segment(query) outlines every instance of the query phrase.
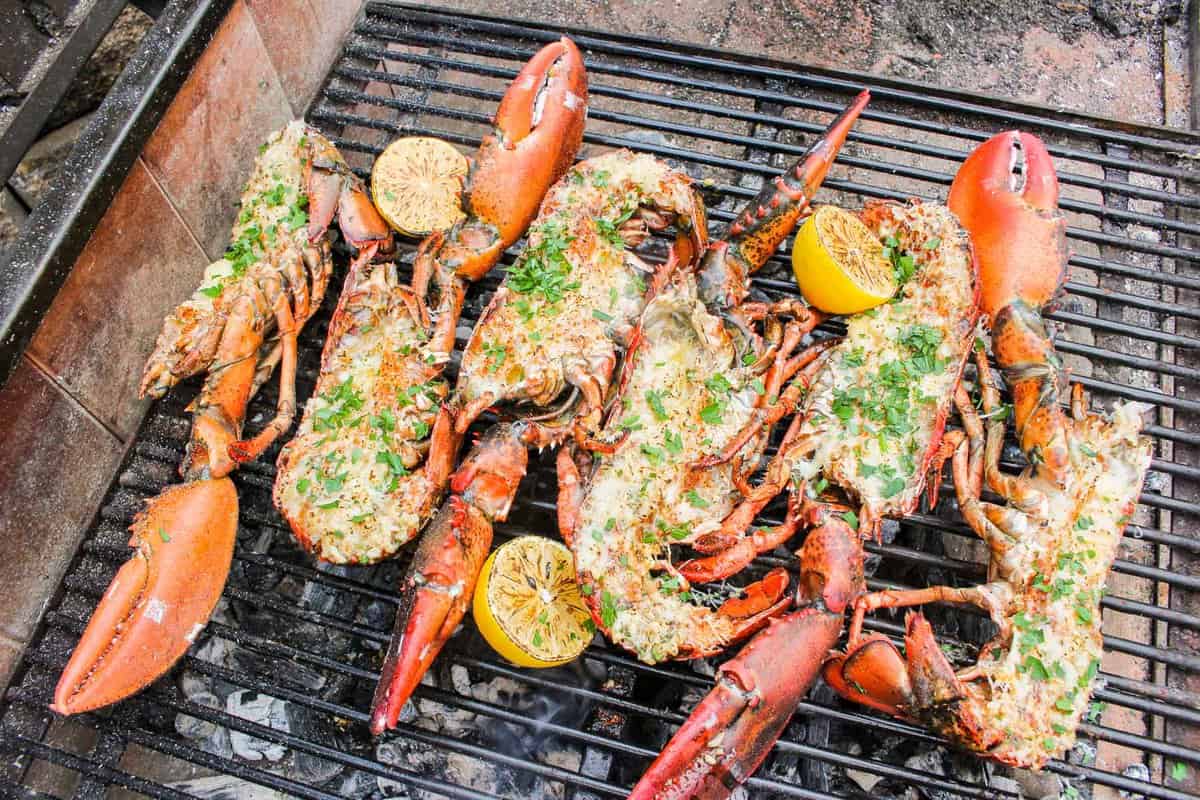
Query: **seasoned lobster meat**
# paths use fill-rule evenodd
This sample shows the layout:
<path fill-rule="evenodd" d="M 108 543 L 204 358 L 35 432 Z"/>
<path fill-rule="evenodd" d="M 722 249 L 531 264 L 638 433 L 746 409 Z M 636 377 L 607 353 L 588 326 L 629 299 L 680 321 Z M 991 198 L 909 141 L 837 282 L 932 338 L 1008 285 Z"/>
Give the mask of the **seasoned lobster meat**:
<path fill-rule="evenodd" d="M 966 233 L 944 205 L 913 203 L 871 203 L 859 216 L 890 254 L 902 285 L 894 300 L 847 319 L 847 336 L 823 347 L 814 346 L 793 356 L 780 348 L 796 378 L 780 393 L 776 379 L 767 381 L 767 400 L 717 454 L 700 460 L 700 468 L 719 469 L 749 455 L 752 470 L 757 463 L 759 440 L 782 417 L 800 405 L 759 485 L 750 487 L 740 480 L 746 498 L 709 533 L 691 540 L 694 547 L 710 554 L 678 565 L 679 574 L 691 582 L 722 580 L 747 566 L 756 554 L 783 544 L 802 527 L 809 528 L 798 557 L 800 574 L 792 612 L 774 618 L 718 671 L 716 686 L 689 717 L 635 787 L 630 797 L 726 797 L 759 766 L 817 677 L 828 652 L 840 636 L 846 611 L 865 590 L 863 540 L 877 534 L 882 517 L 912 512 L 924 490 L 927 468 L 944 454 L 941 444 L 946 416 L 974 338 L 979 313 L 974 263 Z M 746 531 L 758 509 L 791 485 L 788 518 L 774 529 Z M 620 581 L 622 563 L 607 565 L 609 581 Z M 759 599 L 759 606 L 776 598 L 773 593 Z"/>
<path fill-rule="evenodd" d="M 330 328 L 316 395 L 309 403 L 298 435 L 281 454 L 274 498 L 299 541 L 321 559 L 336 563 L 372 563 L 392 555 L 428 523 L 445 490 L 462 438 L 454 429 L 444 371 L 449 362 L 467 286 L 488 272 L 531 223 L 544 193 L 569 166 L 580 143 L 585 113 L 586 79 L 578 49 L 566 38 L 543 47 L 524 67 L 506 93 L 496 114 L 496 130 L 484 137 L 463 189 L 466 216 L 447 231 L 427 236 L 414 259 L 411 286 L 398 283 L 395 266 L 354 266 Z"/>
<path fill-rule="evenodd" d="M 394 554 L 431 514 L 438 494 L 426 470 L 418 469 L 430 449 L 430 435 L 449 436 L 449 417 L 439 423 L 439 409 L 449 390 L 441 371 L 449 356 L 446 341 L 433 341 L 431 327 L 422 322 L 412 291 L 398 280 L 395 263 L 355 264 L 347 279 L 327 338 L 314 398 L 308 403 L 297 434 L 280 453 L 274 500 L 303 545 L 321 559 L 334 563 L 373 563 Z"/>
<path fill-rule="evenodd" d="M 677 226 L 677 258 L 689 264 L 705 245 L 706 227 L 702 201 L 686 176 L 651 156 L 618 150 L 579 163 L 547 193 L 536 223 L 530 227 L 527 246 L 481 315 L 464 352 L 455 398 L 462 407 L 457 426 L 463 431 L 485 407 L 501 402 L 527 403 L 545 410 L 569 388 L 582 393 L 585 412 L 600 412 L 621 347 L 628 346 L 634 324 L 645 305 L 654 268 L 633 251 L 652 231 Z"/>
<path fill-rule="evenodd" d="M 793 476 L 818 488 L 827 484 L 841 489 L 857 506 L 863 531 L 873 534 L 875 522 L 885 516 L 901 516 L 916 509 L 924 484 L 923 475 L 938 447 L 963 365 L 975 337 L 978 314 L 975 271 L 967 234 L 944 205 L 914 202 L 906 205 L 882 202 L 869 204 L 860 215 L 891 252 L 901 278 L 907 277 L 894 300 L 848 319 L 846 336 L 825 358 L 825 364 L 807 390 L 799 413 L 802 419 L 789 455 Z"/>
<path fill-rule="evenodd" d="M 198 291 L 169 315 L 145 369 L 141 392 L 157 397 L 188 376 L 205 373 L 205 382 L 190 409 L 195 416 L 181 469 L 185 481 L 152 499 L 131 525 L 133 553 L 101 600 L 59 681 L 52 709 L 67 714 L 89 710 L 128 697 L 164 673 L 195 640 L 219 599 L 231 563 L 238 518 L 238 497 L 228 475 L 239 463 L 257 457 L 290 426 L 294 416 L 297 334 L 321 303 L 331 271 L 330 248 L 325 232 L 336 216 L 344 238 L 361 251 L 363 261 L 392 248 L 391 232 L 375 211 L 358 180 L 329 141 L 298 121 L 271 136 L 262 146 L 242 198 L 231 245 L 224 258 L 210 266 Z M 240 441 L 247 403 L 278 365 L 282 365 L 276 416 L 254 437 Z"/>
<path fill-rule="evenodd" d="M 695 282 L 688 275 L 653 300 L 643 314 L 639 339 L 624 369 L 623 385 L 605 430 L 624 437 L 584 478 L 587 490 L 576 517 L 564 534 L 571 544 L 585 601 L 610 641 L 627 648 L 647 663 L 720 651 L 753 623 L 700 605 L 690 595 L 687 582 L 671 565 L 669 547 L 716 529 L 740 499 L 731 463 L 700 471 L 693 469 L 697 455 L 723 447 L 747 422 L 765 390 L 760 371 L 742 363 L 735 338 L 697 296 Z M 752 445 L 749 460 L 756 459 L 764 444 L 760 435 Z"/>

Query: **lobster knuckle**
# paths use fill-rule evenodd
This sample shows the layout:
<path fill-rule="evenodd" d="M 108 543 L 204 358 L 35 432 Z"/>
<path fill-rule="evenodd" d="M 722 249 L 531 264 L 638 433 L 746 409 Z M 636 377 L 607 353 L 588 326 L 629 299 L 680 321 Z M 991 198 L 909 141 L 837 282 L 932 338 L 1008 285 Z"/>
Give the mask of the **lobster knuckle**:
<path fill-rule="evenodd" d="M 105 706 L 134 694 L 161 676 L 181 657 L 202 629 L 219 599 L 231 564 L 237 527 L 238 499 L 231 480 L 204 480 L 175 486 L 153 499 L 131 526 L 134 555 L 121 567 L 92 616 L 59 681 L 51 708 L 61 714 L 74 714 Z"/>

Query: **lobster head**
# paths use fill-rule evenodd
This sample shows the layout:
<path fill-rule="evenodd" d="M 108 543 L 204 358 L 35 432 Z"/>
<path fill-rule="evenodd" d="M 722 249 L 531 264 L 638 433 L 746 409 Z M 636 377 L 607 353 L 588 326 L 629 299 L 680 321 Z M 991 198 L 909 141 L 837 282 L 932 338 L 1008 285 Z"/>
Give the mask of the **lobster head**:
<path fill-rule="evenodd" d="M 991 138 L 974 150 L 959 168 L 949 193 L 948 206 L 971 235 L 980 272 L 982 310 L 994 321 L 1000 309 L 1018 300 L 1038 310 L 1050 302 L 1067 277 L 1066 222 L 1058 208 L 1058 183 L 1053 164 L 1044 144 L 1035 135 L 1009 130 Z"/>

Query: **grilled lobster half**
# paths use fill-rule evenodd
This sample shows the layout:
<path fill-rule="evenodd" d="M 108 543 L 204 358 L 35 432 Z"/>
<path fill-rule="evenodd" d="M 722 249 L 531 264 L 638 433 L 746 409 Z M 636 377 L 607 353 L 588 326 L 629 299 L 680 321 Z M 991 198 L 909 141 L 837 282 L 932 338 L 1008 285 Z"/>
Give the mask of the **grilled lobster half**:
<path fill-rule="evenodd" d="M 484 137 L 464 187 L 467 217 L 444 234 L 428 236 L 416 255 L 411 285 L 400 284 L 395 265 L 356 264 L 349 274 L 330 327 L 315 395 L 306 407 L 298 434 L 281 452 L 273 498 L 299 540 L 320 559 L 336 563 L 373 563 L 390 556 L 417 535 L 436 509 L 448 481 L 461 441 L 451 408 L 444 402 L 450 390 L 443 374 L 449 362 L 467 285 L 483 277 L 528 227 L 545 193 L 570 165 L 581 142 L 586 110 L 586 78 L 581 56 L 572 42 L 566 38 L 543 47 L 523 68 L 506 93 L 497 112 L 494 132 Z"/>
<path fill-rule="evenodd" d="M 207 267 L 203 285 L 168 317 L 145 369 L 141 394 L 159 397 L 179 381 L 199 373 L 207 375 L 199 395 L 189 408 L 195 416 L 181 471 L 184 481 L 152 499 L 131 525 L 133 556 L 118 572 L 90 620 L 57 685 L 52 709 L 66 715 L 86 711 L 126 698 L 158 678 L 184 653 L 207 621 L 218 600 L 230 569 L 238 518 L 238 499 L 228 475 L 241 462 L 257 457 L 290 426 L 295 413 L 296 335 L 321 304 L 333 265 L 326 230 L 336 216 L 344 237 L 366 259 L 392 250 L 392 236 L 357 180 L 328 139 L 295 121 L 266 140 L 243 194 L 231 245 L 224 258 Z M 241 439 L 247 404 L 278 364 L 281 368 L 277 414 L 256 437 Z"/>
<path fill-rule="evenodd" d="M 991 557 L 986 585 L 868 593 L 856 602 L 847 651 L 825 667 L 825 678 L 841 695 L 876 709 L 925 724 L 961 746 L 1009 764 L 1038 769 L 1071 748 L 1102 657 L 1100 598 L 1125 526 L 1136 505 L 1151 456 L 1151 443 L 1141 436 L 1141 404 L 1120 404 L 1109 420 L 1088 411 L 1080 385 L 1075 385 L 1068 415 L 1059 402 L 1067 377 L 1047 334 L 1041 312 L 1060 287 L 1066 272 L 1065 223 L 1057 208 L 1058 183 L 1050 157 L 1036 136 L 1006 131 L 980 146 L 963 164 L 951 188 L 949 204 L 972 235 L 981 270 L 984 309 L 991 320 L 993 353 L 1012 396 L 1016 436 L 1031 466 L 1020 476 L 1005 475 L 998 467 L 1006 427 L 983 348 L 976 348 L 985 424 L 964 392 L 957 399 L 965 430 L 946 437 L 953 450 L 953 474 L 959 506 L 968 524 L 989 546 Z M 956 673 L 939 647 L 928 622 L 919 612 L 907 615 L 904 656 L 886 636 L 862 634 L 863 615 L 877 609 L 916 606 L 933 601 L 976 607 L 986 611 L 1000 630 L 982 649 L 977 663 Z M 980 501 L 983 482 L 1008 505 Z M 1023 162 L 1024 187 L 1015 191 L 1014 165 Z"/>

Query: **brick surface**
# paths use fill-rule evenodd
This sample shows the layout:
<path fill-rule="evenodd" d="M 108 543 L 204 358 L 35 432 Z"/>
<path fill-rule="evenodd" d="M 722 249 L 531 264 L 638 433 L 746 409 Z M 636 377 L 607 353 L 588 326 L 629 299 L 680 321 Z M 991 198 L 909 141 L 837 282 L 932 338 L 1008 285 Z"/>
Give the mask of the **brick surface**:
<path fill-rule="evenodd" d="M 0 530 L 5 531 L 6 557 L 0 560 L 0 586 L 4 587 L 4 602 L 0 604 L 0 634 L 22 642 L 30 635 L 73 555 L 88 522 L 109 483 L 122 454 L 121 444 L 30 362 L 25 358 L 0 392 L 0 456 L 0 473 L 6 477 L 0 490 Z"/>
<path fill-rule="evenodd" d="M 34 338 L 30 351 L 81 404 L 125 440 L 134 434 L 148 403 L 138 399 L 138 387 L 145 358 L 152 350 L 164 316 L 195 289 L 208 260 L 142 162 L 138 161 L 92 236 Z"/>

